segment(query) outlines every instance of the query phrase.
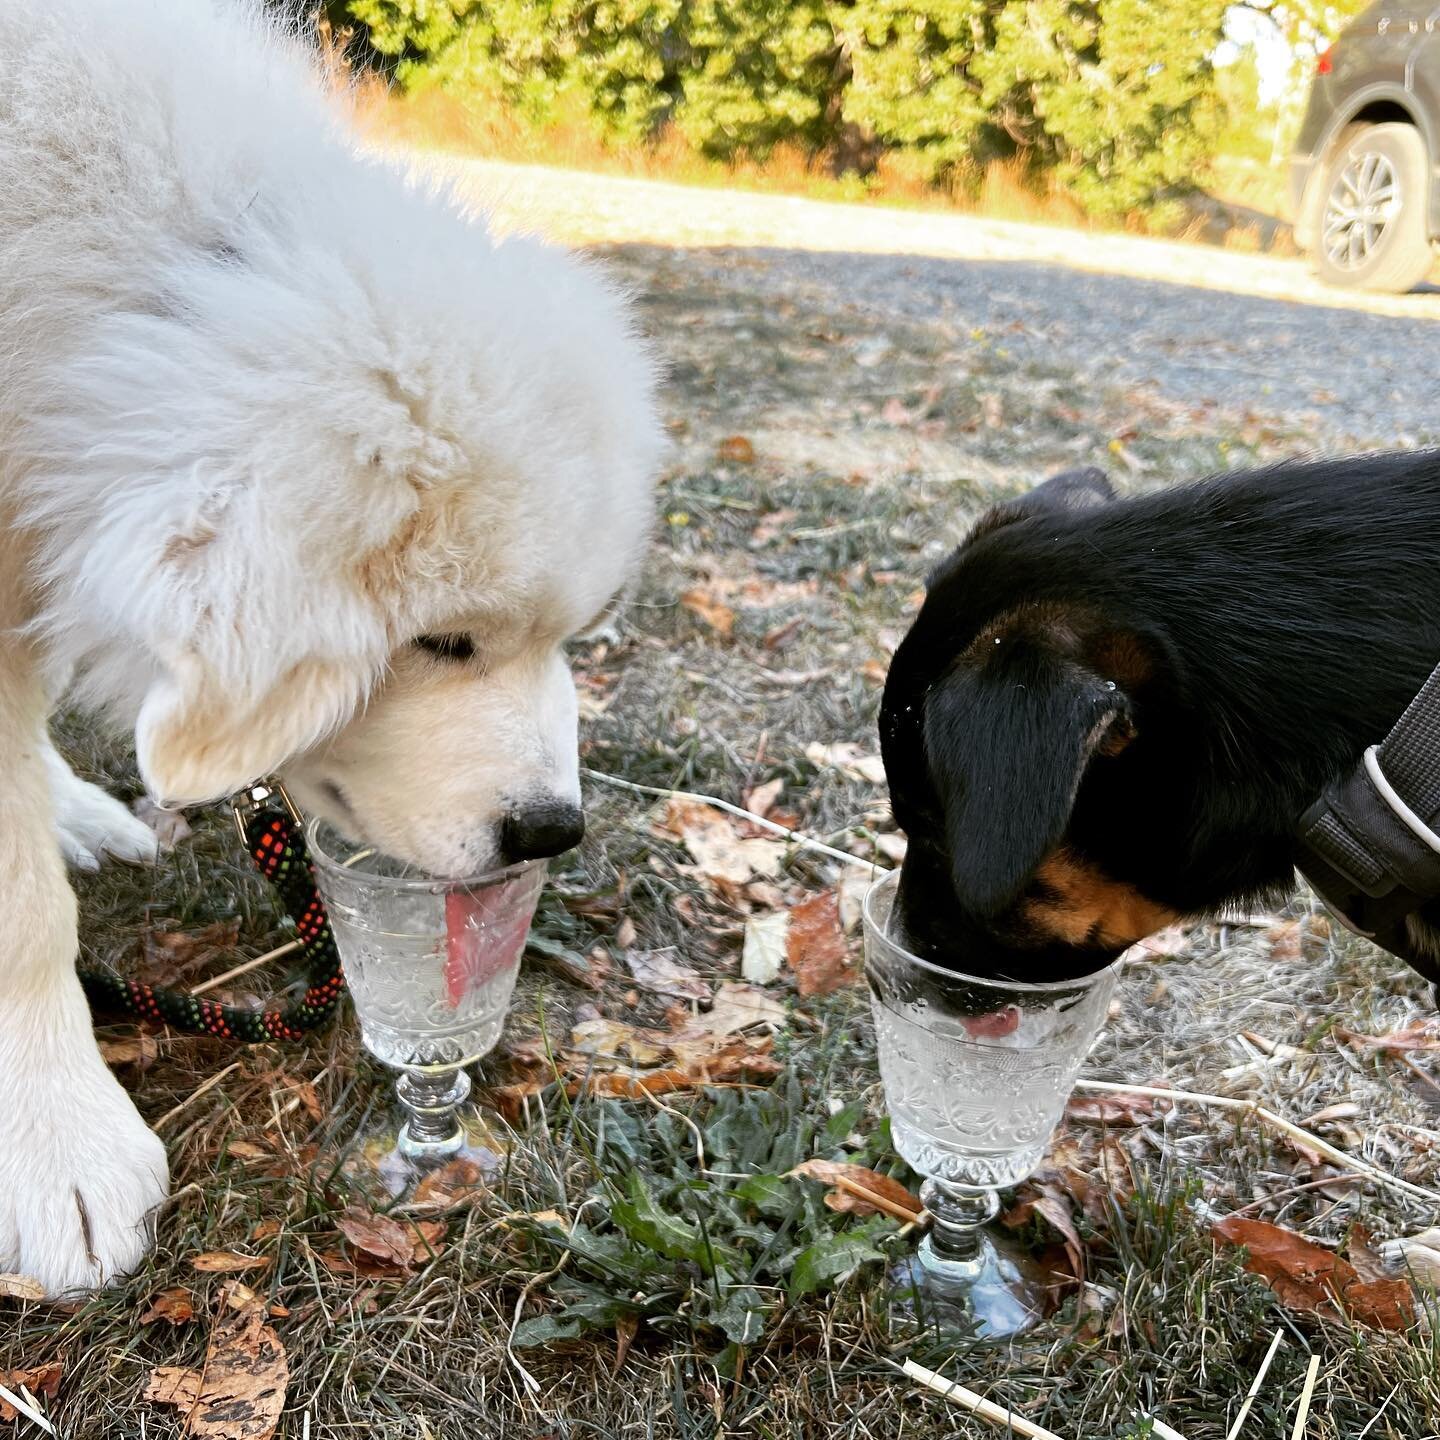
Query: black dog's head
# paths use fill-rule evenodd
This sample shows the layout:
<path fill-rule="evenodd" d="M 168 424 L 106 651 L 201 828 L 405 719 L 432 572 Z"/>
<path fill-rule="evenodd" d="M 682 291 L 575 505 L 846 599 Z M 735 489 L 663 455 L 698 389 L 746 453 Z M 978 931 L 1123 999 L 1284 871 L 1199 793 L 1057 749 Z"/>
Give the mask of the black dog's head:
<path fill-rule="evenodd" d="M 931 575 L 925 604 L 892 662 L 882 706 L 881 737 L 895 817 L 910 839 L 896 909 L 907 944 L 922 956 L 971 973 L 1031 981 L 1063 980 L 1097 971 L 1130 944 L 1175 919 L 1173 911 L 1101 869 L 1070 834 L 1082 791 L 1089 811 L 1101 804 L 1108 770 L 1117 770 L 1138 735 L 1145 703 L 1163 669 L 1164 640 L 1107 613 L 1110 607 L 1078 585 L 1069 592 L 1036 566 L 1045 551 L 1045 528 L 1063 527 L 1068 516 L 1111 501 L 1114 493 L 1101 471 L 1070 471 L 985 514 L 966 541 Z"/>

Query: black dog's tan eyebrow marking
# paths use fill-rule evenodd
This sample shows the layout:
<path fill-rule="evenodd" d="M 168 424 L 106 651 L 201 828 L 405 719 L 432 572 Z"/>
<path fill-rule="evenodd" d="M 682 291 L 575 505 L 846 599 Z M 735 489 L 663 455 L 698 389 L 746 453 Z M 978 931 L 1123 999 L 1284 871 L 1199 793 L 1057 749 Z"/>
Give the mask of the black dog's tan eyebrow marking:
<path fill-rule="evenodd" d="M 1072 946 L 1109 947 L 1129 945 L 1176 922 L 1180 917 L 1176 911 L 1141 894 L 1135 887 L 1112 879 L 1097 867 L 1064 847 L 1043 861 L 1019 909 L 1026 922 L 1046 937 Z"/>

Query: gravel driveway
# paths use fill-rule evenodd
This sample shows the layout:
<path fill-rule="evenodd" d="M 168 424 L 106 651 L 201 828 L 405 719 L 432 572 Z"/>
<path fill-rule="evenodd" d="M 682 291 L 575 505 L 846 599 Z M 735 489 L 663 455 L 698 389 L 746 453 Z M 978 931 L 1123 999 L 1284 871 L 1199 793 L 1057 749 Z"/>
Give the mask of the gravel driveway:
<path fill-rule="evenodd" d="M 1303 431 L 1317 448 L 1412 444 L 1440 439 L 1440 291 L 1401 297 L 1362 296 L 1324 289 L 1300 262 L 1192 245 L 929 212 L 837 204 L 486 162 L 442 161 L 439 166 L 504 227 L 537 229 L 569 243 L 610 248 L 642 244 L 709 287 L 742 287 L 818 314 L 863 313 L 867 320 L 1001 334 L 1017 359 L 1124 387 L 1144 386 L 1172 404 L 1213 406 L 1234 416 L 1278 420 Z M 646 282 L 638 267 L 626 267 L 638 285 Z"/>

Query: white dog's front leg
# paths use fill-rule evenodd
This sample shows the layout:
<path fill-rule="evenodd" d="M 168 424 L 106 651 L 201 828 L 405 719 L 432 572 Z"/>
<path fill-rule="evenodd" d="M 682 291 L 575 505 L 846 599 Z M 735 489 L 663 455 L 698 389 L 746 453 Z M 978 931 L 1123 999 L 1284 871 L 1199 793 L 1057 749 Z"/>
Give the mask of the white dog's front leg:
<path fill-rule="evenodd" d="M 106 791 L 76 775 L 46 736 L 41 747 L 54 803 L 56 831 L 65 861 L 78 869 L 97 870 L 105 856 L 128 862 L 153 862 L 158 856 L 158 840 L 155 832 Z"/>
<path fill-rule="evenodd" d="M 14 760 L 0 796 L 0 1104 L 0 1270 L 33 1276 L 52 1296 L 93 1288 L 135 1267 L 148 1249 L 152 1213 L 168 1192 L 165 1150 L 97 1054 L 88 1009 L 74 970 L 77 913 L 55 837 L 50 780 L 44 755 L 44 706 L 24 654 L 10 648 L 0 635 L 0 753 Z"/>

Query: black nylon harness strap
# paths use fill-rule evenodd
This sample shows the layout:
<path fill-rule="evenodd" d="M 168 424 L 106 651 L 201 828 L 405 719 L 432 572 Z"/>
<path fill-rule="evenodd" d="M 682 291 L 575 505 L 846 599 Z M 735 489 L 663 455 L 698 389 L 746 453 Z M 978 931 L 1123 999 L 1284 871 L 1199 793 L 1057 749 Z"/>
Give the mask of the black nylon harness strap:
<path fill-rule="evenodd" d="M 1300 819 L 1298 867 L 1327 904 L 1348 926 L 1403 959 L 1429 980 L 1440 982 L 1440 962 L 1419 950 L 1405 923 L 1408 916 L 1440 896 L 1440 704 L 1440 669 L 1438 665 L 1384 740 L 1369 749 L 1351 772 L 1330 786 Z"/>

